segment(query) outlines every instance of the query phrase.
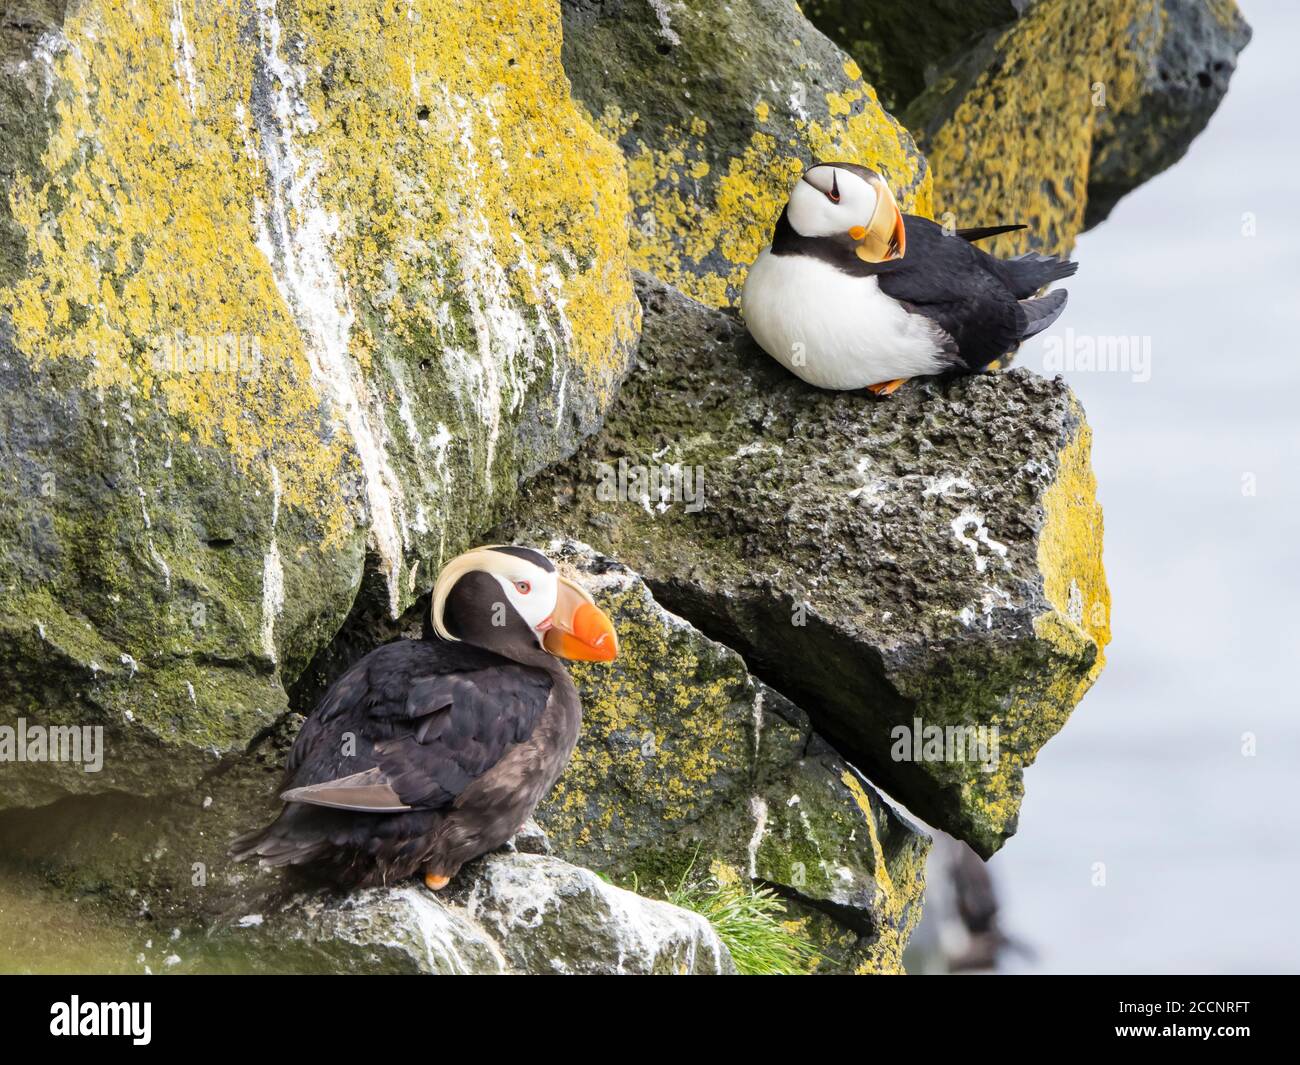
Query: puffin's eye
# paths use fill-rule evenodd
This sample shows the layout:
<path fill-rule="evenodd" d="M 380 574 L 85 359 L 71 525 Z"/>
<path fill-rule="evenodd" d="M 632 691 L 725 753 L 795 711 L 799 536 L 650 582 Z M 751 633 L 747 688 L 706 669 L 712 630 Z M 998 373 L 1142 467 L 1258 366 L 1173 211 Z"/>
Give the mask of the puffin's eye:
<path fill-rule="evenodd" d="M 839 203 L 841 197 L 839 192 L 836 173 L 833 170 L 832 177 L 832 189 L 827 195 L 832 203 Z"/>
<path fill-rule="evenodd" d="M 530 593 L 531 587 L 530 582 L 526 581 L 516 581 L 515 584 L 516 589 L 522 594 L 526 595 Z"/>

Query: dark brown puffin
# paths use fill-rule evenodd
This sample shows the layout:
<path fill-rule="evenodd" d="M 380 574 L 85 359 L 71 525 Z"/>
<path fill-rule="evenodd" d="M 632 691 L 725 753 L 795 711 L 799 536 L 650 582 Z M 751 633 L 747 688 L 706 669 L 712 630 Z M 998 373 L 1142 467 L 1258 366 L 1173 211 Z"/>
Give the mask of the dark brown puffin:
<path fill-rule="evenodd" d="M 617 657 L 618 640 L 611 622 L 582 587 L 560 575 L 546 555 L 526 547 L 492 546 L 471 550 L 448 563 L 438 577 L 431 602 L 431 631 L 423 640 L 402 639 L 378 648 L 356 663 L 329 689 L 302 728 L 289 755 L 280 797 L 286 805 L 273 823 L 234 842 L 231 853 L 236 860 L 259 858 L 266 866 L 290 866 L 343 887 L 386 884 L 421 872 L 430 889 L 442 889 L 466 862 L 509 841 L 560 776 L 577 741 L 582 711 L 578 693 L 560 658 L 607 662 Z"/>

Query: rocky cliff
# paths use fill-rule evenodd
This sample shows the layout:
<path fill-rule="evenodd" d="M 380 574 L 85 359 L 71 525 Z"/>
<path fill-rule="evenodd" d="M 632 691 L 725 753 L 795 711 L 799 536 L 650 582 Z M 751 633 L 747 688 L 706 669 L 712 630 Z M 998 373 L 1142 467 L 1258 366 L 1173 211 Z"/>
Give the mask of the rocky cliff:
<path fill-rule="evenodd" d="M 1248 31 L 1231 4 L 1109 0 L 1096 15 L 1064 2 L 909 5 L 863 0 L 798 7 L 784 0 L 526 0 L 492 8 L 451 0 L 411 2 L 29 0 L 0 7 L 0 727 L 101 726 L 104 763 L 0 760 L 1 868 L 38 878 L 55 897 L 97 900 L 123 921 L 167 919 L 205 944 L 198 968 L 432 971 L 764 971 L 729 934 L 704 900 L 735 892 L 775 918 L 796 971 L 896 971 L 919 909 L 928 837 L 880 793 L 989 855 L 1014 832 L 1025 767 L 1099 675 L 1110 631 L 1087 423 L 1066 386 L 1021 371 L 909 388 L 886 403 L 810 391 L 749 344 L 731 305 L 796 173 L 813 156 L 852 158 L 882 171 L 907 209 L 975 224 L 1023 218 L 1033 231 L 1002 248 L 1065 247 L 1128 189 L 1177 158 L 1217 104 Z M 225 861 L 228 839 L 266 815 L 287 743 L 325 685 L 369 647 L 418 629 L 440 563 L 493 535 L 547 546 L 591 587 L 625 636 L 615 670 L 575 669 L 588 713 L 577 756 L 537 816 L 550 853 L 492 856 L 442 901 L 409 886 L 345 900 L 278 896 L 275 878 Z M 989 738 L 978 758 L 929 757 L 923 732 Z"/>

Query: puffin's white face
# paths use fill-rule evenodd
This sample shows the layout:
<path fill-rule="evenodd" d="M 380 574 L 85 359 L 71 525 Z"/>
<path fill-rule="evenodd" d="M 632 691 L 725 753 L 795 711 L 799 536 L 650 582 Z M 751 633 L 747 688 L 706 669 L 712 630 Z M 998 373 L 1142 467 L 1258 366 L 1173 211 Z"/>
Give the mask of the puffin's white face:
<path fill-rule="evenodd" d="M 525 622 L 538 634 L 539 645 L 545 630 L 545 623 L 554 613 L 557 605 L 559 585 L 557 572 L 549 572 L 524 560 L 507 556 L 508 564 L 500 565 L 490 573 L 500 585 L 508 602 Z"/>
<path fill-rule="evenodd" d="M 797 234 L 810 238 L 846 236 L 856 242 L 859 256 L 870 263 L 903 256 L 905 249 L 905 234 L 902 215 L 890 190 L 880 175 L 866 168 L 819 162 L 807 170 L 790 193 L 786 217 Z"/>
<path fill-rule="evenodd" d="M 455 558 L 444 567 L 434 588 L 431 614 L 435 630 L 443 639 L 456 640 L 444 622 L 448 597 L 460 579 L 471 573 L 485 574 L 497 583 L 502 594 L 499 599 L 494 595 L 483 597 L 473 607 L 480 615 L 490 617 L 492 625 L 503 625 L 506 614 L 496 617 L 506 603 L 527 625 L 542 648 L 559 657 L 592 661 L 610 661 L 618 655 L 618 637 L 608 617 L 596 607 L 590 594 L 579 584 L 560 575 L 548 558 L 532 548 L 491 546 L 472 550 Z"/>
<path fill-rule="evenodd" d="M 847 234 L 853 226 L 866 226 L 874 213 L 878 197 L 875 189 L 859 175 L 831 164 L 818 164 L 806 171 L 789 196 L 788 220 L 795 231 L 804 237 L 821 237 Z"/>

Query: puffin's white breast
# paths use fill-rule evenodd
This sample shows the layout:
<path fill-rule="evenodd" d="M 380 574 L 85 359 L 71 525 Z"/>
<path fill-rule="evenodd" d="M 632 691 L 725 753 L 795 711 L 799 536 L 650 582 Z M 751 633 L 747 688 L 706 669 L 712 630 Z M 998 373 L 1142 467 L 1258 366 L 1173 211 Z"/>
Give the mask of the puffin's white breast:
<path fill-rule="evenodd" d="M 845 390 L 893 380 L 937 373 L 950 367 L 940 347 L 946 334 L 928 318 L 907 312 L 900 304 L 880 291 L 876 277 L 853 277 L 820 260 L 804 255 L 773 255 L 765 248 L 748 273 L 741 297 L 741 310 L 750 333 L 764 350 L 801 379 L 821 388 Z"/>

